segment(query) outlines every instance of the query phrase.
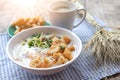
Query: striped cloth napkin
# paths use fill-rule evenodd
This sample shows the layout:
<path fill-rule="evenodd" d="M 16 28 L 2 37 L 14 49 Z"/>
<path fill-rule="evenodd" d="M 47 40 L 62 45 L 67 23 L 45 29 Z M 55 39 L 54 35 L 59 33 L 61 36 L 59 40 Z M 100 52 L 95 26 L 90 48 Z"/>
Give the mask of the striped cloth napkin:
<path fill-rule="evenodd" d="M 91 55 L 89 51 L 82 51 L 79 57 L 70 65 L 64 70 L 58 73 L 51 75 L 42 76 L 38 75 L 33 75 L 23 70 L 8 59 L 8 57 L 6 53 L 6 45 L 9 39 L 10 39 L 9 35 L 5 33 L 1 33 L 0 36 L 0 80 L 99 80 L 107 76 L 113 75 L 120 72 L 120 64 L 116 63 L 112 63 L 108 65 L 107 64 L 107 68 L 105 68 L 104 64 L 100 63 L 99 64 L 99 65 L 96 69 L 95 62 L 95 57 Z M 83 46 L 94 34 L 95 30 L 92 25 L 91 25 L 86 21 L 84 21 L 81 25 L 73 30 L 73 32 L 77 34 L 79 36 L 83 43 Z M 101 25 L 104 25 L 99 19 L 95 18 Z M 106 69 L 106 71 L 104 70 Z"/>

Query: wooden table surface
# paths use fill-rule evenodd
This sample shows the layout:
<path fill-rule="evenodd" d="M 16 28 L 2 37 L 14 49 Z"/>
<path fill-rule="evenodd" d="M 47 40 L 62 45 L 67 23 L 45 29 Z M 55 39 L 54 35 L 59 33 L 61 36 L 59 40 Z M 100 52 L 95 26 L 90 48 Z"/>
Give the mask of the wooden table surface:
<path fill-rule="evenodd" d="M 11 23 L 13 21 L 20 17 L 24 17 L 25 16 L 29 17 L 39 15 L 43 16 L 47 21 L 48 17 L 44 16 L 47 15 L 46 11 L 44 7 L 46 7 L 47 4 L 53 1 L 54 1 L 56 0 L 0 0 L 0 25 L 1 29 L 0 27 L 0 32 L 2 32 L 6 31 L 8 27 Z M 98 17 L 99 18 L 109 26 L 114 26 L 112 27 L 120 26 L 120 0 L 79 0 L 85 7 L 90 14 Z M 120 74 L 119 74 L 112 76 L 108 77 L 108 80 L 120 80 Z M 30 3 L 32 3 L 28 5 L 24 4 L 27 3 L 29 3 L 25 1 L 30 1 L 28 2 Z M 19 1 L 23 1 L 24 3 L 20 3 Z M 34 3 L 36 2 L 34 1 L 38 1 L 37 4 L 35 4 Z M 30 7 L 28 8 L 26 8 L 26 6 Z M 33 4 L 34 4 L 35 5 L 31 5 Z M 103 80 L 105 80 L 104 78 Z"/>

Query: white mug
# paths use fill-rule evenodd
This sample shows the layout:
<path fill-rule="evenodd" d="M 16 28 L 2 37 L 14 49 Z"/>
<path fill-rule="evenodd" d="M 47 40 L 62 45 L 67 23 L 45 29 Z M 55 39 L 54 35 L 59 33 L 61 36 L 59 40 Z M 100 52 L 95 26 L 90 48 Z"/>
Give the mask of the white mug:
<path fill-rule="evenodd" d="M 86 10 L 85 9 L 81 9 L 77 10 L 77 6 L 73 3 L 68 1 L 58 1 L 54 2 L 50 4 L 49 4 L 47 8 L 50 20 L 50 21 L 53 26 L 57 26 L 65 28 L 71 30 L 75 27 L 81 24 L 85 18 L 86 16 Z M 74 20 L 75 22 L 76 15 L 78 11 L 83 11 L 84 13 L 80 21 L 77 25 L 74 25 Z"/>

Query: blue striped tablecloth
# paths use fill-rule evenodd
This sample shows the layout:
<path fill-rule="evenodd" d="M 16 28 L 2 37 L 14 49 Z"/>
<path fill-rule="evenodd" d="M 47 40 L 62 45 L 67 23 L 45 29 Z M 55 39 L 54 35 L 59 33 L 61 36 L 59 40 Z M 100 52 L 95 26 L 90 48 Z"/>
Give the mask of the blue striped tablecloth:
<path fill-rule="evenodd" d="M 81 54 L 76 61 L 73 62 L 69 67 L 62 71 L 58 73 L 51 75 L 43 76 L 33 75 L 29 73 L 26 72 L 9 60 L 7 55 L 6 52 L 6 45 L 8 41 L 11 38 L 5 33 L 1 33 L 0 36 L 0 80 L 99 80 L 107 76 L 113 75 L 120 72 L 120 64 L 114 63 L 108 64 L 106 70 L 108 71 L 105 71 L 105 66 L 102 64 L 101 63 L 97 69 L 94 64 L 95 64 L 95 58 L 92 56 L 91 56 L 89 51 L 85 52 L 86 51 L 82 51 Z M 95 30 L 94 29 L 87 21 L 84 21 L 81 25 L 73 30 L 73 32 L 77 34 L 81 39 L 83 43 L 83 44 L 87 41 L 88 41 L 91 36 L 93 36 Z M 95 18 L 100 24 L 100 25 L 104 25 L 99 19 Z"/>

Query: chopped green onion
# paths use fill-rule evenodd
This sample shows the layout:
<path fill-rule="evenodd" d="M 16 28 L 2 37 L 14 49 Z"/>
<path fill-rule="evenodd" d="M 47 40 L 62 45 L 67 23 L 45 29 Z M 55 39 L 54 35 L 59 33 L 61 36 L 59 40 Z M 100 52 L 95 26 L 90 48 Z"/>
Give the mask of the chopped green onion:
<path fill-rule="evenodd" d="M 22 45 L 25 45 L 25 42 L 22 42 Z"/>
<path fill-rule="evenodd" d="M 52 40 L 45 37 L 44 36 L 43 40 L 40 40 L 41 34 L 36 34 L 34 35 L 30 38 L 26 40 L 27 43 L 29 47 L 35 47 L 48 48 L 52 45 Z M 47 33 L 46 34 L 47 36 Z"/>
<path fill-rule="evenodd" d="M 28 42 L 28 46 L 30 47 L 34 46 L 34 42 L 31 40 L 29 41 Z"/>
<path fill-rule="evenodd" d="M 60 39 L 61 39 L 61 37 L 57 37 Z"/>
<path fill-rule="evenodd" d="M 65 50 L 65 47 L 64 46 L 60 46 L 61 51 L 62 50 Z"/>
<path fill-rule="evenodd" d="M 33 35 L 31 36 L 33 37 L 37 37 L 38 38 L 42 35 L 40 34 L 35 34 Z"/>

